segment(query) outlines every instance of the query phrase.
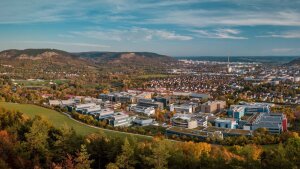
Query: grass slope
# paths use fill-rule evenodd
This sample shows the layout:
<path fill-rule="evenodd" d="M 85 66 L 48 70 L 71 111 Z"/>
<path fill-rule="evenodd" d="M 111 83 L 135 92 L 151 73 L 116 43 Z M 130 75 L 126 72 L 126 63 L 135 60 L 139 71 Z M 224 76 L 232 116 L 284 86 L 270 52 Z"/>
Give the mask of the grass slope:
<path fill-rule="evenodd" d="M 64 125 L 74 128 L 77 133 L 84 136 L 85 135 L 98 132 L 102 130 L 107 136 L 126 137 L 134 136 L 132 134 L 128 133 L 121 133 L 117 132 L 98 129 L 79 123 L 56 111 L 38 106 L 29 104 L 20 104 L 14 103 L 0 102 L 0 107 L 3 107 L 9 110 L 17 110 L 32 118 L 35 116 L 40 116 L 46 119 L 56 127 L 59 128 L 63 126 Z M 137 139 L 148 139 L 150 138 L 146 137 L 134 135 Z"/>

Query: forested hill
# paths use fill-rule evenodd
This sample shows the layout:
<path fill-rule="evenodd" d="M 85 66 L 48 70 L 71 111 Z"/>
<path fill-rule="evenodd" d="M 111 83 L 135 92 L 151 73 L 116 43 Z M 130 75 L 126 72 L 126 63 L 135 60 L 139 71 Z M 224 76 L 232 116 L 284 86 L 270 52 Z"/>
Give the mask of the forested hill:
<path fill-rule="evenodd" d="M 84 52 L 82 53 L 75 53 L 76 56 L 87 59 L 92 60 L 97 63 L 120 64 L 128 64 L 128 63 L 132 64 L 151 65 L 160 65 L 166 63 L 174 62 L 177 60 L 173 58 L 168 56 L 147 52 Z"/>
<path fill-rule="evenodd" d="M 298 58 L 293 60 L 286 65 L 295 66 L 297 65 L 300 66 L 300 57 Z"/>
<path fill-rule="evenodd" d="M 44 78 L 45 73 L 50 73 L 57 78 L 62 78 L 66 74 L 79 75 L 90 74 L 92 71 L 94 74 L 101 73 L 105 74 L 110 73 L 114 73 L 130 75 L 144 74 L 153 74 L 166 72 L 173 64 L 177 64 L 177 60 L 171 57 L 154 53 L 144 52 L 93 52 L 71 53 L 64 51 L 53 49 L 33 49 L 17 50 L 13 49 L 11 50 L 7 50 L 0 52 L 0 66 L 10 66 L 10 68 L 4 67 L 3 72 L 10 72 L 17 78 L 26 76 L 28 78 L 40 78 L 42 74 Z"/>
<path fill-rule="evenodd" d="M 34 64 L 34 66 L 45 65 L 45 64 L 50 65 L 64 66 L 65 65 L 77 65 L 80 63 L 88 64 L 89 63 L 72 54 L 64 51 L 53 49 L 30 49 L 20 50 L 10 49 L 12 50 L 7 50 L 0 52 L 0 58 L 2 62 L 13 65 L 17 67 L 20 65 L 25 66 Z M 30 63 L 31 64 L 26 64 L 26 63 Z"/>
<path fill-rule="evenodd" d="M 79 60 L 82 61 L 86 61 L 85 64 L 92 63 L 125 63 L 135 61 L 131 64 L 139 63 L 144 64 L 162 63 L 173 62 L 177 60 L 173 58 L 168 56 L 147 52 L 91 52 L 71 53 L 55 49 L 33 49 L 17 50 L 13 49 L 11 50 L 7 50 L 0 52 L 0 58 L 3 60 L 43 60 L 47 59 L 53 60 L 57 62 L 61 62 L 62 64 L 75 62 Z"/>

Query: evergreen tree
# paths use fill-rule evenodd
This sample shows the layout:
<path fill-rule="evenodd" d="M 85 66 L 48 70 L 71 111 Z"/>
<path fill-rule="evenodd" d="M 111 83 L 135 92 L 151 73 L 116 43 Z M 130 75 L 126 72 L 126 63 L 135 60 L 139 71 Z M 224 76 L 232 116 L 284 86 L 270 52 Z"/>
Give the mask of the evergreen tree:
<path fill-rule="evenodd" d="M 94 161 L 89 159 L 90 155 L 88 153 L 85 145 L 81 145 L 81 147 L 80 152 L 77 152 L 76 154 L 77 156 L 74 160 L 76 164 L 75 165 L 75 169 L 91 169 L 91 167 L 90 167 L 92 162 Z"/>
<path fill-rule="evenodd" d="M 116 161 L 114 165 L 111 163 L 106 167 L 112 167 L 116 166 L 121 169 L 134 169 L 135 167 L 136 161 L 134 155 L 134 150 L 133 146 L 131 146 L 127 138 L 126 138 L 122 147 L 122 151 L 120 155 L 117 156 Z"/>
<path fill-rule="evenodd" d="M 151 165 L 153 169 L 167 169 L 168 167 L 168 159 L 170 156 L 168 150 L 164 141 L 158 141 L 153 143 L 154 145 L 154 147 L 152 149 L 152 154 L 144 159 Z"/>
<path fill-rule="evenodd" d="M 33 163 L 39 166 L 40 161 L 41 162 L 47 165 L 50 159 L 49 152 L 48 147 L 49 149 L 48 141 L 47 139 L 49 138 L 48 133 L 50 129 L 50 127 L 49 123 L 41 118 L 41 117 L 38 116 L 33 119 L 31 127 L 29 128 L 29 132 L 25 134 L 26 142 L 23 142 L 23 147 L 24 147 L 23 151 L 29 155 L 29 159 L 34 161 L 33 162 Z"/>

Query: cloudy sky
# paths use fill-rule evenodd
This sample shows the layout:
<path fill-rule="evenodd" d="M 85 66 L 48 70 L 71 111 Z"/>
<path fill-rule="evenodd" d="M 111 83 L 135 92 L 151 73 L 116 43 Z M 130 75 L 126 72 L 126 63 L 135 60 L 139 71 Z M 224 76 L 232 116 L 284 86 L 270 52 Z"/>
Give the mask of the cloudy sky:
<path fill-rule="evenodd" d="M 0 50 L 8 49 L 41 48 L 56 48 L 72 52 L 85 51 L 147 51 L 176 56 L 205 56 L 236 55 L 240 56 L 293 55 L 300 55 L 300 0 L 160 0 L 41 0 L 1 0 L 0 5 Z"/>

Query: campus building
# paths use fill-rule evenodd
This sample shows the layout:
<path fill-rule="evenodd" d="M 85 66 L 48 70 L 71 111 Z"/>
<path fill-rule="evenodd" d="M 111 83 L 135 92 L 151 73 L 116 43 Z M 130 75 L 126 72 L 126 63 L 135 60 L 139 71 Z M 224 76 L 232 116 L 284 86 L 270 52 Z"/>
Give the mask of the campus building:
<path fill-rule="evenodd" d="M 238 125 L 236 121 L 233 119 L 216 119 L 215 121 L 215 125 L 216 127 L 225 128 L 233 129 L 237 128 L 237 124 Z"/>
<path fill-rule="evenodd" d="M 130 116 L 122 112 L 118 112 L 107 118 L 106 119 L 108 122 L 108 124 L 114 127 L 125 126 L 130 126 L 132 122 L 134 119 L 134 117 L 130 117 Z"/>
<path fill-rule="evenodd" d="M 177 113 L 193 113 L 193 106 L 188 104 L 183 104 L 179 105 L 175 104 L 171 104 L 170 107 L 170 111 L 174 111 L 173 112 L 175 111 Z"/>
<path fill-rule="evenodd" d="M 263 103 L 247 103 L 243 102 L 242 104 L 238 105 L 231 105 L 229 110 L 227 111 L 227 115 L 230 117 L 235 118 L 233 119 L 239 120 L 245 115 L 253 115 L 255 113 L 270 113 L 270 108 L 272 105 L 273 104 Z"/>
<path fill-rule="evenodd" d="M 75 111 L 79 112 L 83 112 L 85 108 L 86 109 L 91 108 L 91 107 L 95 107 L 97 105 L 94 103 L 87 103 L 85 104 L 79 104 L 75 105 Z"/>
<path fill-rule="evenodd" d="M 201 112 L 204 113 L 217 113 L 223 111 L 226 107 L 226 102 L 224 101 L 209 101 L 201 105 Z"/>
<path fill-rule="evenodd" d="M 174 117 L 171 119 L 172 125 L 173 126 L 181 127 L 186 128 L 192 129 L 198 127 L 198 124 L 196 119 L 186 116 L 176 116 L 178 117 Z"/>
<path fill-rule="evenodd" d="M 139 105 L 137 106 L 150 107 L 154 107 L 155 109 L 159 108 L 157 109 L 162 109 L 164 108 L 163 103 L 154 101 L 155 100 L 149 99 L 139 99 L 137 104 Z"/>
<path fill-rule="evenodd" d="M 259 114 L 253 121 L 250 127 L 251 130 L 255 130 L 259 128 L 266 128 L 270 133 L 275 134 L 279 134 L 285 131 L 287 131 L 287 120 L 286 116 L 282 113 L 272 113 L 266 114 L 268 113 L 262 113 L 264 114 Z"/>
<path fill-rule="evenodd" d="M 129 109 L 132 111 L 136 113 L 144 114 L 145 115 L 149 116 L 155 114 L 155 108 L 153 107 L 137 106 L 133 106 Z"/>

